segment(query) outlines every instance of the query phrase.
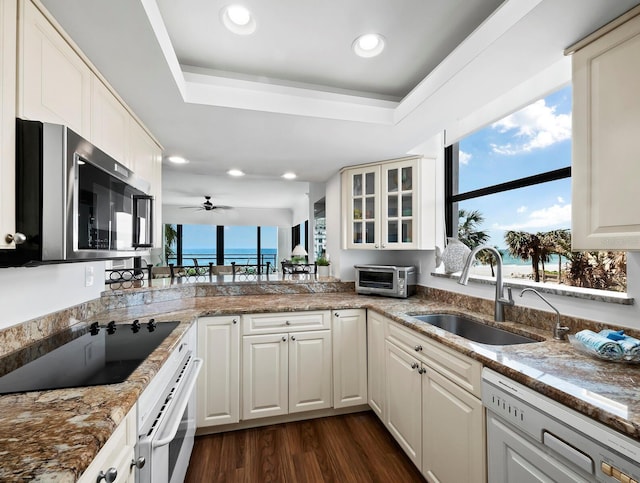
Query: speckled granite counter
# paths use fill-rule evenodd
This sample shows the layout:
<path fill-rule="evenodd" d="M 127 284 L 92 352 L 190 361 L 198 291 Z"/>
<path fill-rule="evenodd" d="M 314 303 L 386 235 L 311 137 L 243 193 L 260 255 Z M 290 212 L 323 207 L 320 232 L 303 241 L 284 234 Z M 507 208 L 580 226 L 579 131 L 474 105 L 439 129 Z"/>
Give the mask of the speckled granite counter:
<path fill-rule="evenodd" d="M 636 389 L 640 379 L 640 366 L 602 362 L 576 352 L 568 343 L 551 340 L 549 329 L 552 318 L 526 309 L 506 315 L 509 320 L 520 320 L 525 323 L 506 323 L 500 326 L 544 340 L 539 343 L 514 346 L 489 346 L 468 341 L 406 315 L 411 313 L 442 312 L 461 313 L 477 318 L 479 313 L 487 313 L 492 304 L 483 302 L 459 304 L 459 295 L 433 292 L 428 294 L 429 298 L 414 297 L 404 300 L 359 296 L 352 292 L 306 293 L 271 293 L 264 295 L 226 296 L 206 296 L 206 289 L 192 287 L 188 290 L 203 291 L 198 297 L 191 293 L 175 297 L 164 294 L 165 300 L 144 301 L 149 294 L 141 294 L 137 305 L 126 306 L 116 302 L 120 295 L 105 303 L 109 310 L 92 312 L 88 321 L 125 321 L 153 316 L 158 320 L 179 320 L 183 322 L 133 374 L 125 383 L 109 386 L 27 393 L 0 397 L 0 481 L 73 481 L 87 466 L 131 407 L 191 322 L 198 316 L 263 312 L 359 308 L 374 310 L 465 354 L 539 392 L 636 439 L 640 439 L 640 392 Z M 538 319 L 544 321 L 540 327 L 536 327 Z M 581 321 L 573 321 L 574 328 Z"/>

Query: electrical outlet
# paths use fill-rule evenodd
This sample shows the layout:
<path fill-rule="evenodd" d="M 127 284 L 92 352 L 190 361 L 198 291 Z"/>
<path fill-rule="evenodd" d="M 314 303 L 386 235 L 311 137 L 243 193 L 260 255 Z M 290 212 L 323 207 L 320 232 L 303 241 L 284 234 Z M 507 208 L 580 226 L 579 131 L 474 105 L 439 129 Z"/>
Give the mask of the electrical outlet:
<path fill-rule="evenodd" d="M 85 287 L 89 287 L 93 285 L 94 283 L 94 267 L 92 266 L 86 266 L 85 269 Z"/>

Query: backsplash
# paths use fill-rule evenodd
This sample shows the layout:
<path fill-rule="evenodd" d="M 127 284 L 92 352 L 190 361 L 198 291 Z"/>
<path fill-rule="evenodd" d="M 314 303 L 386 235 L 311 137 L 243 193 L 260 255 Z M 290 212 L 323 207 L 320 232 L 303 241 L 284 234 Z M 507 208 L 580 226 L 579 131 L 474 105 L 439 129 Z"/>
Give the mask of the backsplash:
<path fill-rule="evenodd" d="M 89 320 L 107 311 L 148 304 L 181 300 L 184 308 L 184 299 L 194 299 L 202 297 L 256 295 L 276 295 L 321 293 L 325 294 L 354 292 L 354 282 L 328 281 L 324 282 L 290 283 L 281 281 L 272 283 L 246 283 L 218 285 L 214 284 L 197 284 L 146 289 L 114 291 L 106 292 L 99 298 L 20 323 L 0 331 L 0 357 L 20 349 L 41 339 L 64 330 L 77 323 Z M 488 318 L 493 318 L 494 302 L 489 300 L 434 288 L 418 286 L 418 297 L 462 308 Z M 505 307 L 505 316 L 507 320 L 550 331 L 555 323 L 555 314 L 520 306 Z M 583 329 L 598 331 L 608 327 L 617 328 L 613 325 L 575 317 L 561 316 L 561 323 L 571 328 L 571 334 Z M 640 337 L 640 331 L 624 328 L 629 335 Z"/>

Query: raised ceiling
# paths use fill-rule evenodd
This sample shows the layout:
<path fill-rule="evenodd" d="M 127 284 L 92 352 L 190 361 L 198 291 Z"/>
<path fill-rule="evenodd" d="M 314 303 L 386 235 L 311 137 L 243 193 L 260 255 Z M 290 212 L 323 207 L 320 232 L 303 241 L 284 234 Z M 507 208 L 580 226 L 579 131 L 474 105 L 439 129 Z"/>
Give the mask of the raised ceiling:
<path fill-rule="evenodd" d="M 254 12 L 258 25 L 253 36 L 238 36 L 226 31 L 219 19 L 219 9 L 227 3 L 216 0 L 40 0 L 164 146 L 166 155 L 182 155 L 191 161 L 182 167 L 164 166 L 163 204 L 175 206 L 200 203 L 203 195 L 212 195 L 218 204 L 270 208 L 291 208 L 309 191 L 306 182 L 324 182 L 343 166 L 403 156 L 436 134 L 480 111 L 507 92 L 522 88 L 523 83 L 552 69 L 570 80 L 569 62 L 562 50 L 640 2 L 635 0 L 408 0 L 241 1 Z M 377 31 L 386 37 L 387 47 L 380 57 L 365 60 L 352 55 L 351 42 L 365 31 Z M 225 171 L 237 167 L 249 174 L 243 181 L 230 181 Z M 298 182 L 282 182 L 279 175 L 291 170 L 298 174 Z"/>
<path fill-rule="evenodd" d="M 307 1 L 283 0 L 272 2 L 249 0 L 240 2 L 252 12 L 257 22 L 256 32 L 248 36 L 239 36 L 223 28 L 219 19 L 221 10 L 229 1 L 213 0 L 158 0 L 158 6 L 180 64 L 215 70 L 231 76 L 276 83 L 295 83 L 311 85 L 316 89 L 329 91 L 348 90 L 372 97 L 399 101 L 406 95 L 501 4 L 503 0 L 348 0 Z M 381 56 L 367 59 L 356 57 L 351 47 L 356 37 L 366 33 L 381 33 L 388 42 Z"/>

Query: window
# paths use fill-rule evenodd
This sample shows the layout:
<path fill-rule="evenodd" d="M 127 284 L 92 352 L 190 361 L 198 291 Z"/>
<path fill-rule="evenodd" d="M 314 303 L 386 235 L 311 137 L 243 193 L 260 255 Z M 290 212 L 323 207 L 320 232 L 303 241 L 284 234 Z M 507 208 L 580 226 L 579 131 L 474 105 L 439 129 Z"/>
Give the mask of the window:
<path fill-rule="evenodd" d="M 259 258 L 262 265 L 269 261 L 273 270 L 277 269 L 278 227 L 234 226 L 196 225 L 179 225 L 165 225 L 165 258 L 167 262 L 177 265 L 195 265 L 206 266 L 210 263 L 217 265 L 229 265 L 233 262 L 239 265 L 256 264 Z"/>
<path fill-rule="evenodd" d="M 572 252 L 570 247 L 571 205 L 571 87 L 566 87 L 515 112 L 448 147 L 446 153 L 446 210 L 447 235 L 456 237 L 472 248 L 480 244 L 496 246 L 503 254 L 504 276 L 542 282 L 626 292 L 626 258 L 623 252 Z M 493 275 L 492 257 L 481 258 L 471 273 Z"/>

